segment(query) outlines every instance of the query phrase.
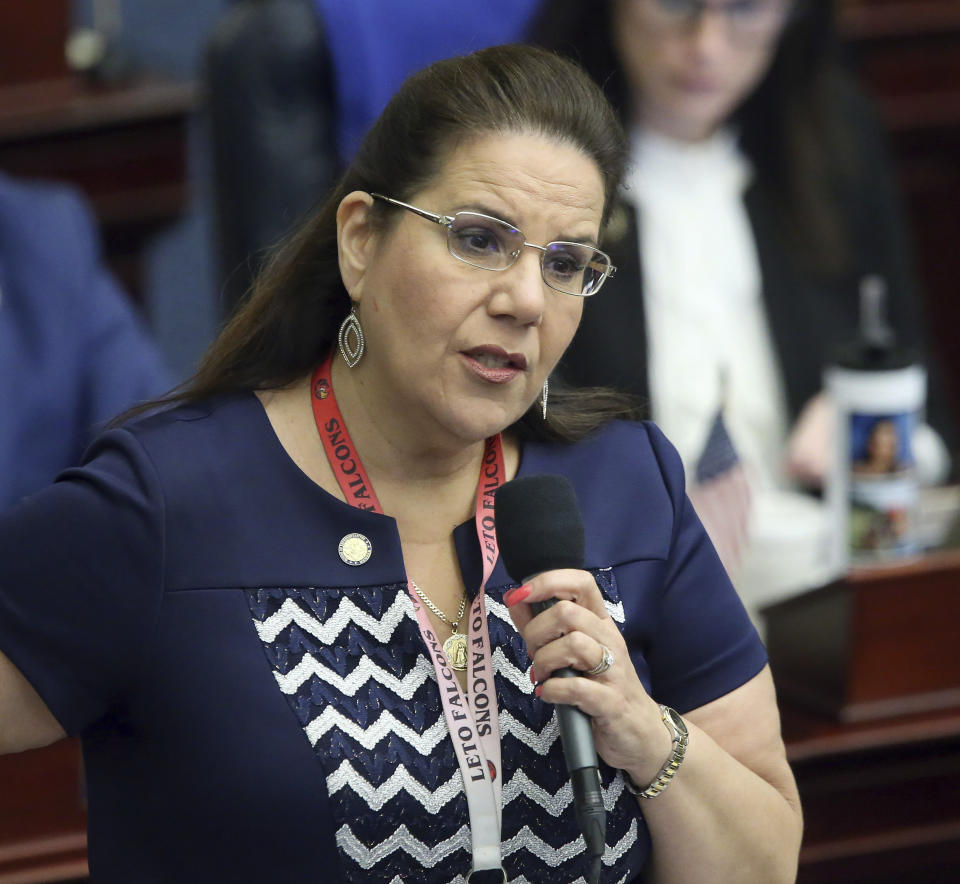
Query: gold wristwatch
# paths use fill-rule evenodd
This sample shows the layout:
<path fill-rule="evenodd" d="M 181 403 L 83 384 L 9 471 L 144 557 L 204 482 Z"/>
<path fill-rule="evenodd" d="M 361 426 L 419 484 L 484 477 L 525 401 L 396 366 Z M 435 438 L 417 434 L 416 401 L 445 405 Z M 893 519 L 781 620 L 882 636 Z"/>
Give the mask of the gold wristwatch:
<path fill-rule="evenodd" d="M 673 742 L 673 750 L 667 761 L 647 788 L 641 791 L 633 782 L 629 774 L 625 772 L 624 779 L 627 790 L 636 797 L 647 799 L 652 799 L 661 793 L 667 786 L 675 775 L 684 758 L 689 738 L 688 729 L 684 721 L 676 711 L 666 705 L 660 704 L 662 720 L 671 734 Z"/>

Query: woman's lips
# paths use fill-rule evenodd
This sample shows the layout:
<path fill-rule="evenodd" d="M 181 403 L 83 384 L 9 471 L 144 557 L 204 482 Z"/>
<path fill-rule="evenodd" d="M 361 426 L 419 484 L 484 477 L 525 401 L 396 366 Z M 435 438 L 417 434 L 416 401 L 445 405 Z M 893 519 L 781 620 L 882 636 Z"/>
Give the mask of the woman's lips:
<path fill-rule="evenodd" d="M 492 346 L 482 346 L 463 352 L 467 366 L 477 376 L 489 382 L 500 384 L 507 383 L 523 373 L 526 369 L 527 361 L 525 355 L 518 353 L 509 353 L 501 348 Z"/>
<path fill-rule="evenodd" d="M 677 89 L 687 94 L 705 96 L 721 92 L 723 89 L 723 84 L 714 77 L 690 75 L 692 76 L 681 76 L 675 79 L 674 83 Z"/>

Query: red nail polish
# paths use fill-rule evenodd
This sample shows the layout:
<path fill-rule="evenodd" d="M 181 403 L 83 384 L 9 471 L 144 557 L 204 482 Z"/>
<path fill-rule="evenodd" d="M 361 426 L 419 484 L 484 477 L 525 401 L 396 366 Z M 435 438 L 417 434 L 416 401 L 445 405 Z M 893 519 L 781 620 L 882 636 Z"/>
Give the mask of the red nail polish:
<path fill-rule="evenodd" d="M 530 671 L 530 673 L 529 671 L 531 682 L 535 685 L 536 685 L 537 681 L 534 670 L 531 666 Z"/>
<path fill-rule="evenodd" d="M 504 601 L 508 607 L 513 605 L 523 601 L 531 593 L 531 587 L 528 585 L 522 585 L 507 592 L 504 597 Z"/>
<path fill-rule="evenodd" d="M 538 697 L 540 697 L 542 693 L 543 687 L 542 685 L 537 685 L 534 690 L 534 694 Z"/>

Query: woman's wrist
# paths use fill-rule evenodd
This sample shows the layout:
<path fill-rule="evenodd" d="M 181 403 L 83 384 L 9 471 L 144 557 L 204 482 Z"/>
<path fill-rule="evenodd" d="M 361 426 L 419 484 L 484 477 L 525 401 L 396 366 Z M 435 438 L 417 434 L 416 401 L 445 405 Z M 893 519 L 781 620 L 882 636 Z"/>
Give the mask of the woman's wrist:
<path fill-rule="evenodd" d="M 688 732 L 686 724 L 675 710 L 661 704 L 659 707 L 662 738 L 656 742 L 665 747 L 658 756 L 652 748 L 646 754 L 650 761 L 639 768 L 625 769 L 626 785 L 629 792 L 639 798 L 650 799 L 660 794 L 673 779 L 684 759 L 688 741 Z M 658 757 L 662 761 L 655 767 Z"/>

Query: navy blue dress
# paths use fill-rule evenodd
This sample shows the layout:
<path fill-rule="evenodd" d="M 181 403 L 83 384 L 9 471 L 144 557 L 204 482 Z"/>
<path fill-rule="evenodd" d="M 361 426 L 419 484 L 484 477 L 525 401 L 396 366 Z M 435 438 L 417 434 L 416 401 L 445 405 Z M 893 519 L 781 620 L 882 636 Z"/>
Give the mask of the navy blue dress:
<path fill-rule="evenodd" d="M 299 470 L 280 445 L 257 398 L 244 394 L 155 416 L 102 436 L 77 468 L 0 520 L 0 647 L 29 679 L 67 731 L 82 735 L 88 782 L 91 868 L 97 884 L 148 882 L 462 881 L 471 867 L 469 814 L 433 673 L 407 593 L 399 539 L 392 517 L 357 510 L 326 493 Z M 763 668 L 767 656 L 684 494 L 680 459 L 655 426 L 621 422 L 574 446 L 525 444 L 518 474 L 561 473 L 577 488 L 586 528 L 586 556 L 648 692 L 684 713 L 740 687 Z M 501 598 L 512 583 L 499 563 L 487 588 L 502 747 L 504 865 L 510 881 L 576 881 L 585 871 L 552 707 L 534 696 L 525 652 Z M 650 838 L 638 803 L 625 791 L 622 773 L 603 765 L 602 782 L 609 819 L 603 881 L 636 879 L 650 852 Z M 454 531 L 466 587 L 480 583 L 480 553 L 472 520 Z M 363 566 L 347 566 L 336 553 L 340 538 L 354 531 L 369 537 L 374 554 Z"/>

